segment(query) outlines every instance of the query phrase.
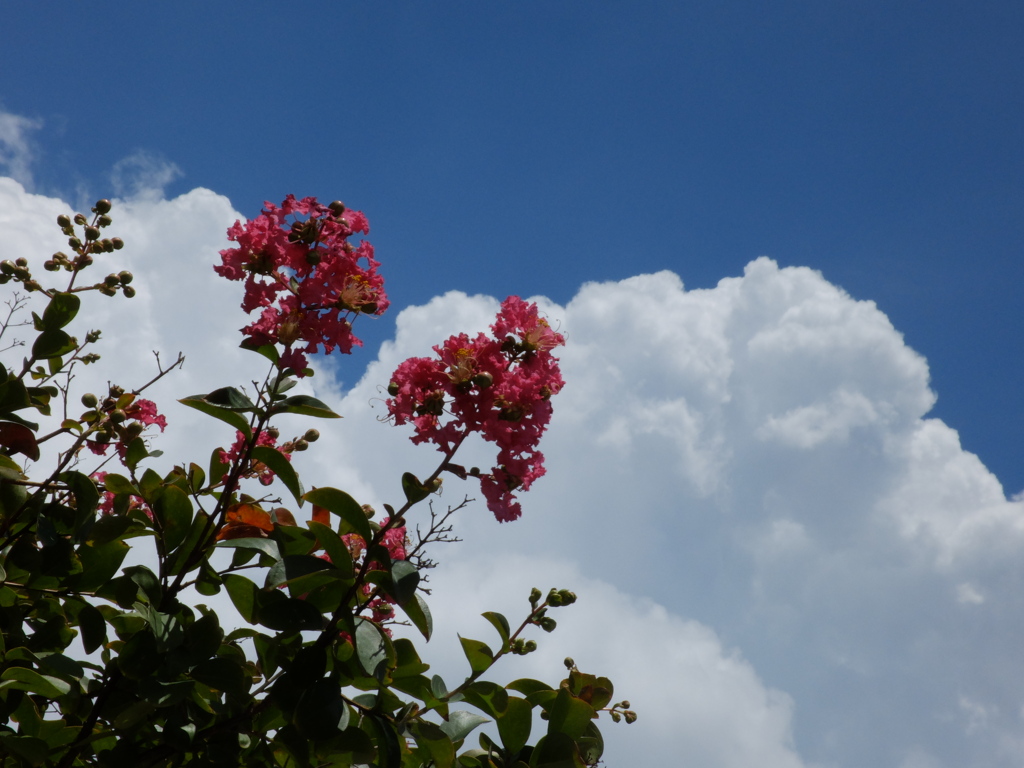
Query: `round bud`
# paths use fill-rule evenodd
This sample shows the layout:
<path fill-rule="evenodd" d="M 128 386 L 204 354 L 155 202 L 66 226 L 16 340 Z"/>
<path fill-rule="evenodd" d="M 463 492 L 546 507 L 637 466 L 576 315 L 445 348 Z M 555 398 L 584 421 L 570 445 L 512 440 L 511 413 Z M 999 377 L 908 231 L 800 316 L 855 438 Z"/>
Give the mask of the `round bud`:
<path fill-rule="evenodd" d="M 98 443 L 103 444 L 109 443 L 111 439 L 111 434 L 107 432 L 98 432 L 94 435 L 93 440 Z"/>
<path fill-rule="evenodd" d="M 339 216 L 345 212 L 346 208 L 344 204 L 340 201 L 336 200 L 331 202 L 328 207 L 335 216 Z"/>
<path fill-rule="evenodd" d="M 11 276 L 7 274 L 0 274 L 0 285 L 4 285 L 10 282 Z"/>
<path fill-rule="evenodd" d="M 28 263 L 27 259 L 23 257 L 18 257 L 15 262 L 16 265 L 22 267 L 27 267 Z"/>
<path fill-rule="evenodd" d="M 387 391 L 390 396 L 395 397 L 399 392 L 399 386 L 397 382 L 391 381 L 388 386 Z"/>
<path fill-rule="evenodd" d="M 3 260 L 0 264 L 0 272 L 9 275 L 14 273 L 15 269 L 15 264 L 10 260 Z"/>
<path fill-rule="evenodd" d="M 41 291 L 41 286 L 34 280 L 27 280 L 23 284 L 26 291 L 31 292 Z"/>
<path fill-rule="evenodd" d="M 122 292 L 126 298 L 133 298 L 136 294 L 136 289 L 131 286 L 122 286 Z"/>
<path fill-rule="evenodd" d="M 303 439 L 298 439 L 294 444 L 294 451 L 306 451 L 309 447 L 309 443 Z"/>
<path fill-rule="evenodd" d="M 86 393 L 82 395 L 81 401 L 84 406 L 88 408 L 94 408 L 98 405 L 98 400 L 97 396 L 93 393 Z"/>
<path fill-rule="evenodd" d="M 533 588 L 531 591 L 529 601 L 530 599 L 531 604 L 535 604 L 540 601 L 542 595 L 541 591 L 537 588 Z"/>
<path fill-rule="evenodd" d="M 98 240 L 100 237 L 100 231 L 97 227 L 93 226 L 87 226 L 85 229 L 85 233 L 88 240 Z"/>
<path fill-rule="evenodd" d="M 100 199 L 96 204 L 93 210 L 100 214 L 106 214 L 110 212 L 112 205 L 110 199 Z"/>
<path fill-rule="evenodd" d="M 618 706 L 625 709 L 629 709 L 631 706 L 630 702 L 627 700 L 623 700 Z"/>
<path fill-rule="evenodd" d="M 480 373 L 479 373 L 472 378 L 472 382 L 481 389 L 488 389 L 493 383 L 493 375 L 490 373 L 485 371 Z"/>
<path fill-rule="evenodd" d="M 78 238 L 73 236 L 68 239 L 68 243 L 71 248 L 77 250 L 82 247 L 82 241 Z"/>
<path fill-rule="evenodd" d="M 125 429 L 125 434 L 126 442 L 129 442 L 135 438 L 140 436 L 146 426 L 138 421 L 132 421 Z"/>
<path fill-rule="evenodd" d="M 536 642 L 532 640 L 528 640 L 525 644 L 524 649 L 525 653 L 529 653 L 535 651 L 538 647 Z"/>
<path fill-rule="evenodd" d="M 539 625 L 543 631 L 550 633 L 557 627 L 557 622 L 550 617 L 544 616 L 539 621 Z"/>
<path fill-rule="evenodd" d="M 133 274 L 126 270 L 118 273 L 118 277 L 122 285 L 127 285 L 131 283 L 133 279 Z"/>
<path fill-rule="evenodd" d="M 109 226 L 112 222 L 112 220 L 109 216 L 105 215 L 100 215 L 97 220 L 97 225 L 102 228 Z"/>
<path fill-rule="evenodd" d="M 87 221 L 86 217 L 82 214 L 76 213 L 74 217 L 74 223 L 77 225 L 82 226 L 86 225 Z"/>
<path fill-rule="evenodd" d="M 268 436 L 275 440 L 280 436 L 279 428 L 274 427 L 268 427 L 265 431 Z"/>
<path fill-rule="evenodd" d="M 59 270 L 60 266 L 56 262 L 52 260 L 46 260 L 43 264 L 44 269 L 47 271 L 55 271 Z"/>
<path fill-rule="evenodd" d="M 319 249 L 314 249 L 307 252 L 306 257 L 306 261 L 309 265 L 314 266 L 318 265 L 322 260 L 321 253 Z"/>
<path fill-rule="evenodd" d="M 303 437 L 307 442 L 314 442 L 318 440 L 321 434 L 315 429 L 310 429 L 306 431 Z"/>
<path fill-rule="evenodd" d="M 109 417 L 112 422 L 116 424 L 122 423 L 126 420 L 127 416 L 125 412 L 121 409 L 116 409 L 111 412 Z"/>
<path fill-rule="evenodd" d="M 87 254 L 83 254 L 75 260 L 79 269 L 83 269 L 87 267 L 92 265 L 94 261 L 93 257 Z"/>
<path fill-rule="evenodd" d="M 116 238 L 111 238 L 111 242 L 114 250 L 119 250 L 124 247 L 124 241 L 120 238 L 114 237 Z"/>
<path fill-rule="evenodd" d="M 108 387 L 108 391 L 111 398 L 117 398 L 124 394 L 124 388 L 118 385 L 114 384 Z"/>
<path fill-rule="evenodd" d="M 104 278 L 104 282 L 107 286 L 112 287 L 116 287 L 119 283 L 119 277 L 114 273 L 108 275 Z"/>
<path fill-rule="evenodd" d="M 97 330 L 93 330 L 86 334 L 86 342 L 91 344 L 97 342 L 101 336 L 101 331 Z"/>
<path fill-rule="evenodd" d="M 63 229 L 71 226 L 71 220 L 69 216 L 65 214 L 57 216 L 57 222 L 59 226 Z"/>
<path fill-rule="evenodd" d="M 575 661 L 570 657 L 566 657 L 563 662 L 566 668 L 570 670 L 575 667 Z"/>

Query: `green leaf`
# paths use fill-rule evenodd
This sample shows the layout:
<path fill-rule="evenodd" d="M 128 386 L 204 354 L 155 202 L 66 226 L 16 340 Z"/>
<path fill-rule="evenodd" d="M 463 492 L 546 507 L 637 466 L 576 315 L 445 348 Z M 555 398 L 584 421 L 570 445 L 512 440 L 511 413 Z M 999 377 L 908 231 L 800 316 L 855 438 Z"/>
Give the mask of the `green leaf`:
<path fill-rule="evenodd" d="M 491 716 L 496 718 L 505 714 L 509 699 L 507 692 L 503 687 L 490 681 L 481 681 L 470 684 L 463 691 L 463 696 L 465 701 Z"/>
<path fill-rule="evenodd" d="M 426 486 L 413 474 L 409 472 L 405 472 L 402 476 L 401 480 L 404 493 L 407 499 L 410 504 L 415 504 L 430 496 L 431 490 Z"/>
<path fill-rule="evenodd" d="M 350 578 L 354 576 L 354 570 L 350 551 L 341 538 L 332 528 L 319 522 L 311 521 L 308 526 L 316 535 L 318 543 L 326 552 L 335 568 L 339 570 L 345 578 Z"/>
<path fill-rule="evenodd" d="M 279 353 L 274 345 L 260 345 L 253 342 L 253 340 L 247 337 L 241 342 L 239 346 L 244 349 L 256 352 L 269 360 L 276 365 L 279 360 Z"/>
<path fill-rule="evenodd" d="M 494 661 L 494 655 L 490 648 L 483 642 L 466 638 L 459 637 L 465 655 L 473 672 L 482 672 L 488 669 Z"/>
<path fill-rule="evenodd" d="M 406 560 L 393 561 L 391 571 L 393 586 L 392 597 L 402 606 L 414 599 L 420 579 L 420 574 L 414 565 Z"/>
<path fill-rule="evenodd" d="M 164 488 L 157 498 L 153 508 L 154 513 L 162 528 L 163 544 L 166 552 L 171 552 L 179 546 L 185 539 L 191 529 L 193 508 L 188 496 L 176 486 L 171 485 Z"/>
<path fill-rule="evenodd" d="M 548 707 L 548 734 L 561 733 L 574 740 L 580 738 L 595 714 L 594 709 L 583 700 L 575 697 L 566 688 L 560 688 L 553 704 Z"/>
<path fill-rule="evenodd" d="M 280 560 L 282 556 L 278 543 L 272 539 L 267 538 L 247 537 L 242 538 L 225 540 L 217 543 L 217 548 L 237 548 L 255 550 L 265 554 L 276 562 Z"/>
<path fill-rule="evenodd" d="M 234 387 L 224 387 L 207 394 L 203 398 L 206 402 L 229 410 L 246 412 L 255 410 L 256 406 L 243 392 Z"/>
<path fill-rule="evenodd" d="M 77 346 L 75 340 L 62 330 L 49 330 L 41 333 L 36 339 L 32 348 L 32 355 L 35 359 L 42 360 L 55 357 L 59 357 L 75 350 Z"/>
<path fill-rule="evenodd" d="M 226 574 L 224 578 L 224 584 L 235 608 L 246 622 L 255 623 L 255 608 L 259 589 L 252 581 L 236 574 Z"/>
<path fill-rule="evenodd" d="M 85 603 L 79 611 L 77 618 L 83 644 L 86 654 L 90 654 L 106 642 L 107 636 L 106 623 L 101 612 L 93 605 Z"/>
<path fill-rule="evenodd" d="M 138 495 L 139 491 L 132 483 L 129 479 L 119 474 L 112 473 L 108 473 L 104 479 L 103 484 L 105 489 L 110 492 L 116 494 L 126 493 Z"/>
<path fill-rule="evenodd" d="M 93 592 L 105 584 L 116 574 L 129 550 L 129 546 L 123 540 L 116 539 L 103 543 L 84 543 L 77 548 L 76 552 L 82 564 L 83 570 L 69 579 L 68 586 L 71 590 L 82 592 Z"/>
<path fill-rule="evenodd" d="M 282 558 L 269 570 L 264 587 L 268 589 L 277 587 L 296 579 L 315 573 L 334 569 L 332 565 L 321 559 L 310 555 L 287 555 Z"/>
<path fill-rule="evenodd" d="M 424 599 L 417 593 L 413 595 L 413 599 L 400 606 L 413 624 L 417 628 L 428 642 L 432 634 L 432 616 L 428 607 Z"/>
<path fill-rule="evenodd" d="M 38 330 L 54 331 L 59 330 L 72 321 L 79 311 L 81 300 L 75 293 L 54 293 L 44 311 L 41 321 L 42 327 Z"/>
<path fill-rule="evenodd" d="M 420 721 L 413 724 L 411 730 L 417 746 L 427 751 L 436 768 L 451 768 L 455 759 L 455 747 L 448 735 L 436 724 L 425 721 Z"/>
<path fill-rule="evenodd" d="M 142 591 L 153 605 L 158 605 L 162 598 L 163 592 L 159 581 L 155 573 L 150 569 L 143 565 L 134 565 L 123 568 L 123 573 L 131 579 Z"/>
<path fill-rule="evenodd" d="M 303 693 L 296 707 L 293 719 L 294 724 L 305 738 L 312 740 L 327 738 L 339 732 L 339 724 L 345 712 L 345 706 L 341 694 L 341 687 L 337 682 L 328 678 L 315 681 Z"/>
<path fill-rule="evenodd" d="M 25 667 L 9 667 L 0 676 L 0 689 L 10 688 L 27 691 L 31 693 L 54 699 L 70 692 L 70 685 L 64 681 L 58 678 L 41 674 Z"/>
<path fill-rule="evenodd" d="M 252 458 L 264 464 L 273 471 L 288 489 L 301 507 L 303 501 L 302 497 L 303 491 L 301 483 L 289 460 L 275 447 L 258 445 L 253 448 Z"/>
<path fill-rule="evenodd" d="M 226 423 L 243 433 L 246 439 L 250 439 L 252 433 L 247 419 L 241 413 L 207 402 L 203 395 L 195 395 L 178 400 L 182 404 L 205 413 Z M 211 479 L 216 474 L 211 470 Z"/>
<path fill-rule="evenodd" d="M 371 527 L 365 513 L 360 505 L 348 494 L 343 491 L 329 487 L 313 489 L 304 494 L 303 498 L 315 505 L 325 508 L 330 512 L 341 517 L 352 531 L 360 535 L 368 543 L 373 536 Z"/>
<path fill-rule="evenodd" d="M 289 413 L 322 418 L 341 418 L 341 416 L 334 412 L 324 403 L 316 398 L 306 395 L 297 395 L 286 398 L 273 406 L 271 413 Z"/>
<path fill-rule="evenodd" d="M 463 740 L 478 726 L 491 721 L 486 717 L 463 710 L 455 710 L 450 713 L 448 720 L 440 724 L 440 728 L 454 742 L 459 742 Z"/>
<path fill-rule="evenodd" d="M 355 646 L 360 663 L 365 671 L 372 676 L 378 676 L 386 666 L 388 660 L 386 639 L 379 627 L 371 621 L 357 617 L 355 635 Z"/>
<path fill-rule="evenodd" d="M 525 699 L 517 697 L 509 697 L 505 713 L 496 719 L 499 734 L 503 747 L 513 754 L 517 753 L 528 743 L 532 725 L 532 707 Z"/>
<path fill-rule="evenodd" d="M 0 732 L 0 744 L 3 748 L 0 752 L 21 757 L 28 766 L 40 766 L 48 761 L 50 746 L 45 740 L 31 736 L 17 736 L 10 732 Z"/>
<path fill-rule="evenodd" d="M 191 677 L 195 680 L 216 690 L 231 694 L 243 694 L 248 690 L 251 679 L 237 661 L 226 657 L 213 657 L 201 662 L 192 669 Z"/>
<path fill-rule="evenodd" d="M 486 612 L 481 615 L 490 622 L 498 632 L 501 637 L 502 643 L 502 650 L 507 649 L 509 642 L 511 630 L 508 620 L 502 614 L 494 612 Z"/>
<path fill-rule="evenodd" d="M 135 437 L 129 444 L 126 450 L 125 465 L 134 473 L 140 461 L 148 457 L 150 454 L 146 445 L 142 437 Z"/>
<path fill-rule="evenodd" d="M 319 630 L 323 628 L 323 616 L 314 606 L 302 600 L 286 597 L 276 590 L 261 592 L 258 596 L 257 622 L 266 627 L 279 631 L 290 633 L 306 630 Z"/>

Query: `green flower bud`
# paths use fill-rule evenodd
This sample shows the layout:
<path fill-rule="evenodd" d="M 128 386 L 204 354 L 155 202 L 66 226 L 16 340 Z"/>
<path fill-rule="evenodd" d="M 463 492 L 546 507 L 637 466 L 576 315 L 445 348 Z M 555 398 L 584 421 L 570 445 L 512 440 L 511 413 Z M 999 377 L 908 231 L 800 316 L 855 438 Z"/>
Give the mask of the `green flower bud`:
<path fill-rule="evenodd" d="M 542 630 L 549 633 L 553 631 L 557 626 L 557 622 L 553 619 L 549 617 L 545 616 L 540 619 L 538 623 Z"/>
<path fill-rule="evenodd" d="M 335 200 L 329 204 L 328 208 L 337 216 L 341 215 L 346 211 L 346 207 L 341 201 Z"/>
<path fill-rule="evenodd" d="M 57 223 L 62 229 L 67 228 L 71 226 L 71 220 L 69 216 L 65 214 L 62 214 L 57 217 Z"/>
<path fill-rule="evenodd" d="M 118 273 L 118 277 L 122 285 L 127 285 L 131 283 L 133 279 L 133 274 L 126 270 Z"/>
<path fill-rule="evenodd" d="M 136 289 L 131 286 L 123 286 L 122 291 L 126 298 L 133 298 L 136 294 Z"/>
<path fill-rule="evenodd" d="M 15 270 L 15 264 L 10 260 L 3 260 L 0 264 L 0 272 L 7 275 L 13 274 Z"/>
<path fill-rule="evenodd" d="M 101 235 L 100 231 L 97 227 L 93 226 L 87 226 L 85 229 L 85 233 L 88 240 L 98 240 Z"/>
<path fill-rule="evenodd" d="M 101 444 L 105 444 L 110 442 L 112 436 L 109 432 L 96 432 L 93 438 L 94 441 Z"/>
<path fill-rule="evenodd" d="M 79 226 L 84 226 L 88 223 L 86 217 L 82 214 L 76 213 L 74 217 L 74 223 Z"/>
<path fill-rule="evenodd" d="M 111 422 L 118 424 L 122 423 L 127 419 L 126 413 L 120 409 L 116 409 L 110 413 L 109 417 Z"/>
<path fill-rule="evenodd" d="M 16 265 L 22 267 L 27 267 L 28 263 L 27 259 L 23 257 L 18 257 L 15 262 Z"/>
<path fill-rule="evenodd" d="M 275 427 L 268 427 L 265 431 L 267 435 L 274 439 L 278 439 L 280 435 L 280 431 Z"/>
<path fill-rule="evenodd" d="M 102 199 L 97 201 L 93 210 L 97 213 L 102 214 L 106 214 L 110 212 L 112 205 L 110 199 Z"/>
<path fill-rule="evenodd" d="M 308 429 L 302 438 L 309 443 L 317 441 L 320 437 L 320 433 L 315 429 Z"/>
<path fill-rule="evenodd" d="M 97 220 L 97 225 L 102 228 L 104 228 L 112 224 L 112 220 L 109 216 L 105 215 L 100 215 Z"/>
<path fill-rule="evenodd" d="M 109 287 L 116 287 L 119 283 L 119 279 L 117 275 L 112 273 L 108 275 L 104 278 L 104 283 Z"/>
<path fill-rule="evenodd" d="M 75 250 L 79 250 L 82 246 L 82 241 L 78 238 L 73 236 L 68 239 L 68 243 L 71 248 Z"/>
<path fill-rule="evenodd" d="M 530 653 L 537 650 L 537 644 L 534 640 L 530 640 L 525 642 L 524 649 L 524 653 Z"/>
<path fill-rule="evenodd" d="M 388 386 L 387 391 L 390 396 L 395 397 L 399 392 L 399 386 L 397 382 L 391 381 Z"/>
<path fill-rule="evenodd" d="M 43 264 L 44 270 L 49 271 L 55 271 L 59 270 L 60 266 L 56 262 L 52 260 L 46 260 Z"/>
<path fill-rule="evenodd" d="M 309 445 L 308 441 L 302 439 L 298 439 L 294 444 L 294 451 L 304 451 L 308 449 Z"/>
<path fill-rule="evenodd" d="M 94 330 L 87 333 L 86 338 L 86 342 L 91 344 L 97 342 L 101 336 L 101 331 L 97 330 Z"/>
<path fill-rule="evenodd" d="M 636 721 L 637 717 L 636 713 L 632 711 L 627 711 L 623 713 L 625 720 L 627 724 L 631 724 Z"/>
<path fill-rule="evenodd" d="M 536 605 L 540 600 L 542 596 L 541 591 L 537 588 L 533 588 L 531 591 L 529 600 L 532 605 Z M 473 474 L 471 469 L 470 474 Z"/>
<path fill-rule="evenodd" d="M 86 393 L 82 395 L 81 401 L 84 406 L 88 408 L 94 408 L 98 405 L 98 400 L 97 396 L 93 393 Z"/>
<path fill-rule="evenodd" d="M 570 657 L 566 657 L 563 662 L 566 668 L 570 670 L 574 668 L 575 664 L 574 660 Z"/>
<path fill-rule="evenodd" d="M 123 240 L 120 238 L 114 237 L 116 238 L 111 238 L 112 247 L 116 250 L 119 250 L 123 248 L 124 244 Z"/>

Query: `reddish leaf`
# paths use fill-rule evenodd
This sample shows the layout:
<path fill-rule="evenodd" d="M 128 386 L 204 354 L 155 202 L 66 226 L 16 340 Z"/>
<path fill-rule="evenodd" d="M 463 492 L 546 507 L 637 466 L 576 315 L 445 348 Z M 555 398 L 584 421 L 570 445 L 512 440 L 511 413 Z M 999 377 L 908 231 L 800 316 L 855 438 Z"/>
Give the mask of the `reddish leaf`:
<path fill-rule="evenodd" d="M 0 426 L 0 446 L 25 455 L 34 461 L 39 459 L 40 451 L 33 431 L 24 425 L 4 421 Z"/>

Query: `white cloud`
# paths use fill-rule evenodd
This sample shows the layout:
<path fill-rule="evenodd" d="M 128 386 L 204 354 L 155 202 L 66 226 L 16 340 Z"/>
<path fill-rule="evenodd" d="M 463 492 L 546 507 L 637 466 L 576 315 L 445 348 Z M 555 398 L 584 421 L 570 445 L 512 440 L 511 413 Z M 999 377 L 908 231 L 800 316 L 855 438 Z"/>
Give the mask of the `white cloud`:
<path fill-rule="evenodd" d="M 183 175 L 181 169 L 175 164 L 164 159 L 155 153 L 142 150 L 137 150 L 116 163 L 111 172 L 111 181 L 116 195 L 124 199 L 135 200 L 157 201 L 163 198 L 165 188 L 173 181 Z"/>
<path fill-rule="evenodd" d="M 29 118 L 0 110 L 0 173 L 19 181 L 23 186 L 31 188 L 33 180 L 31 166 L 34 155 L 33 145 L 30 136 L 31 132 L 42 127 L 42 121 Z"/>
<path fill-rule="evenodd" d="M 563 655 L 610 676 L 641 716 L 636 726 L 607 729 L 615 764 L 668 764 L 671 744 L 698 765 L 859 766 L 1018 765 L 1024 733 L 1021 720 L 1023 663 L 1017 643 L 1024 621 L 1016 586 L 1022 580 L 1022 499 L 1008 500 L 996 479 L 943 422 L 925 417 L 934 402 L 927 366 L 872 302 L 855 301 L 811 269 L 780 267 L 763 257 L 712 289 L 690 291 L 670 272 L 584 286 L 566 307 L 541 302 L 569 339 L 561 354 L 566 381 L 544 448 L 550 472 L 524 498 L 525 516 L 515 524 L 498 526 L 479 503 L 456 520 L 465 543 L 439 551 L 436 651 L 446 658 L 444 622 L 507 603 L 512 615 L 529 586 L 568 586 L 582 598 L 529 664 L 554 663 L 537 675 L 552 678 Z M 174 403 L 174 398 L 258 377 L 259 359 L 237 350 L 240 287 L 215 278 L 210 267 L 236 214 L 228 200 L 204 189 L 170 200 L 143 194 L 114 207 L 112 233 L 124 237 L 128 248 L 105 258 L 113 272 L 126 267 L 135 272 L 138 298 L 103 300 L 88 322 L 104 327 L 103 351 L 117 350 L 132 362 L 117 372 L 82 370 L 83 382 L 98 388 L 109 375 L 131 387 L 153 375 L 152 350 L 187 354 L 186 369 L 153 389 L 172 425 L 160 442 L 170 461 L 190 460 L 231 439 L 226 428 Z M 307 454 L 295 457 L 308 485 L 335 484 L 374 505 L 399 498 L 398 474 L 405 469 L 428 475 L 438 455 L 409 443 L 407 433 L 379 423 L 381 393 L 397 363 L 457 331 L 483 329 L 498 308 L 495 298 L 451 293 L 400 312 L 395 340 L 384 345 L 358 384 L 343 394 L 328 369 L 308 383 L 344 415 Z M 64 244 L 53 222 L 68 207 L 0 178 L 0 258 L 46 256 Z M 968 736 L 965 701 L 984 703 L 984 728 Z M 457 502 L 474 488 L 449 477 L 442 502 Z M 473 445 L 464 461 L 488 466 L 489 446 Z M 296 433 L 309 425 L 294 417 Z"/>

